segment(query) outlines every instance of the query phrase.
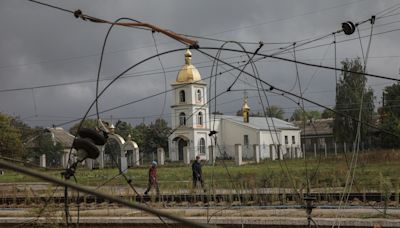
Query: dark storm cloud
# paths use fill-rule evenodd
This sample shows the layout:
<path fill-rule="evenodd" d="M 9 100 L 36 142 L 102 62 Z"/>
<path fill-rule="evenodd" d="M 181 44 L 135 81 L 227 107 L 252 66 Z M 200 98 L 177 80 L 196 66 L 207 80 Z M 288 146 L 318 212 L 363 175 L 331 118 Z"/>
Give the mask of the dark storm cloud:
<path fill-rule="evenodd" d="M 109 20 L 114 20 L 120 17 L 130 17 L 157 25 L 180 33 L 207 36 L 230 40 L 275 42 L 294 41 L 328 34 L 340 28 L 340 24 L 344 21 L 350 20 L 355 22 L 367 19 L 372 15 L 399 2 L 387 0 L 381 1 L 366 0 L 344 1 L 291 0 L 279 1 L 233 1 L 229 0 L 211 1 L 104 1 L 52 1 L 45 2 L 72 10 L 81 9 L 84 13 Z M 4 0 L 0 4 L 0 89 L 7 89 L 95 79 L 102 45 L 108 26 L 82 21 L 67 13 L 25 1 Z M 39 89 L 0 93 L 0 111 L 15 115 L 19 115 L 32 125 L 46 126 L 81 117 L 94 97 L 95 85 L 94 82 Z M 106 49 L 101 78 L 112 78 L 133 64 L 156 53 L 151 33 L 147 31 L 116 27 L 111 34 Z M 164 75 L 160 73 L 160 64 L 158 59 L 154 59 L 127 73 L 131 74 L 159 72 L 158 74 L 127 78 L 116 82 L 104 95 L 100 101 L 100 108 L 105 109 L 128 103 L 164 91 Z M 399 52 L 398 31 L 373 37 L 368 64 L 368 71 L 372 73 L 393 76 L 398 74 L 399 60 L 397 56 Z M 308 87 L 305 96 L 326 105 L 332 105 L 334 101 L 334 72 L 327 70 L 321 70 L 299 65 L 299 74 L 303 88 Z M 266 59 L 257 63 L 261 77 L 271 83 L 284 89 L 291 89 L 295 81 L 295 64 Z M 147 117 L 146 122 L 157 117 L 162 111 L 164 96 L 160 96 L 103 114 L 104 118 L 130 117 L 132 122 L 142 121 L 141 117 Z M 309 50 L 299 50 L 296 54 L 298 59 L 320 64 L 333 66 L 333 44 Z M 220 111 L 231 114 L 240 108 L 243 92 L 235 92 L 221 96 L 217 101 Z M 337 44 L 338 62 L 347 57 L 361 56 L 361 48 L 358 40 Z M 163 65 L 169 70 L 173 66 L 176 71 L 183 62 L 183 52 L 161 57 Z M 183 46 L 156 32 L 154 35 L 160 52 Z M 374 32 L 382 32 L 399 28 L 399 22 L 383 26 L 379 25 L 400 20 L 398 15 L 377 21 Z M 278 96 L 270 95 L 271 103 L 285 107 L 288 114 L 293 110 L 294 103 Z M 223 91 L 235 79 L 234 75 L 221 76 L 219 91 Z M 370 85 L 378 92 L 382 89 L 384 81 L 369 78 Z M 193 62 L 210 61 L 210 59 L 193 50 Z M 261 109 L 258 97 L 250 98 L 250 105 L 254 110 Z M 168 93 L 164 118 L 169 119 L 171 94 Z M 176 76 L 176 72 L 167 72 L 167 89 Z M 200 40 L 200 45 L 217 47 L 220 43 Z M 369 35 L 369 25 L 360 25 L 361 35 Z M 260 52 L 271 53 L 266 51 L 283 45 L 265 45 Z M 210 68 L 198 68 L 204 78 L 210 75 Z M 239 80 L 235 87 L 242 90 L 251 87 Z M 333 42 L 331 37 L 312 44 L 319 45 Z M 338 40 L 357 37 L 356 33 L 349 37 L 337 35 Z M 254 80 L 244 76 L 240 78 L 247 81 L 255 86 Z M 224 58 L 239 55 L 232 53 L 223 53 Z M 258 45 L 245 45 L 250 50 L 255 50 Z M 368 39 L 363 39 L 363 47 L 365 52 Z M 293 53 L 286 53 L 284 57 L 293 58 Z M 249 96 L 256 96 L 255 92 L 249 91 Z M 296 86 L 292 91 L 299 92 Z M 216 51 L 207 51 L 214 55 Z M 102 89 L 106 82 L 101 82 Z M 247 59 L 242 56 L 239 60 Z"/>

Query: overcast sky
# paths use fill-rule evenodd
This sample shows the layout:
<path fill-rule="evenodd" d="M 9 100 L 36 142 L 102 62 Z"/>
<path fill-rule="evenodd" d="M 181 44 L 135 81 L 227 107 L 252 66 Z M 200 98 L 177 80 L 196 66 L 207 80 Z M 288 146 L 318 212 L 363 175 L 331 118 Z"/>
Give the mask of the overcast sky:
<path fill-rule="evenodd" d="M 119 0 L 72 0 L 66 1 L 42 0 L 47 3 L 73 11 L 79 8 L 85 14 L 112 21 L 123 16 L 154 24 L 178 33 L 244 42 L 264 42 L 261 53 L 271 54 L 293 42 L 300 45 L 302 40 L 321 37 L 341 29 L 341 23 L 346 21 L 359 22 L 378 14 L 373 33 L 370 49 L 367 68 L 369 73 L 399 78 L 400 54 L 400 15 L 400 0 L 279 0 L 238 1 L 230 0 L 141 1 Z M 66 12 L 22 0 L 0 0 L 0 112 L 18 116 L 31 126 L 46 126 L 57 125 L 82 117 L 95 96 L 95 83 L 102 45 L 109 26 L 104 24 L 96 24 L 78 19 Z M 100 99 L 99 107 L 100 111 L 138 100 L 171 88 L 169 84 L 175 80 L 178 68 L 184 63 L 183 51 L 161 56 L 161 62 L 166 72 L 166 83 L 159 59 L 155 58 L 129 71 L 128 77 L 115 82 Z M 106 46 L 101 79 L 111 79 L 132 65 L 156 53 L 155 45 L 150 31 L 119 27 L 112 30 Z M 170 112 L 171 93 L 167 93 L 167 102 L 163 111 L 164 95 L 157 96 L 101 114 L 103 119 L 123 120 L 136 124 L 144 121 L 148 123 L 161 115 L 169 121 L 171 117 Z M 335 71 L 298 65 L 300 83 L 305 97 L 330 107 L 334 105 Z M 295 63 L 265 59 L 255 63 L 261 78 L 277 87 L 299 93 Z M 239 81 L 232 87 L 238 91 L 222 94 L 217 100 L 217 109 L 225 114 L 234 114 L 242 105 L 243 90 L 247 90 L 251 109 L 257 111 L 262 109 L 255 87 L 255 81 L 248 76 L 242 74 Z M 337 34 L 337 65 L 345 58 L 361 57 L 367 50 L 371 25 L 366 23 L 359 26 L 362 48 L 357 31 L 351 35 Z M 296 48 L 297 60 L 334 67 L 334 54 L 333 35 L 324 39 Z M 198 68 L 203 78 L 210 77 L 212 60 L 193 49 L 193 62 Z M 181 44 L 159 33 L 153 33 L 159 52 L 186 47 Z M 288 118 L 296 107 L 295 103 L 284 97 L 268 94 L 271 105 L 282 106 Z M 369 78 L 367 85 L 374 89 L 376 98 L 375 105 L 380 106 L 382 88 L 393 82 Z M 218 93 L 226 90 L 239 72 L 232 71 L 218 76 L 217 86 Z M 238 62 L 246 60 L 245 56 L 236 53 L 222 52 L 221 57 L 238 67 Z M 200 47 L 219 47 L 222 42 L 198 39 Z M 258 44 L 243 44 L 247 50 L 252 51 L 257 50 Z M 322 110 L 314 105 L 304 103 L 307 110 Z M 293 50 L 278 56 L 293 59 Z M 228 70 L 228 66 L 219 65 L 219 71 Z M 111 81 L 104 80 L 100 84 L 101 88 Z M 237 45 L 230 44 L 226 47 L 238 49 Z M 215 51 L 203 50 L 215 56 Z M 47 85 L 59 85 L 42 88 L 36 88 Z M 253 72 L 249 66 L 246 71 Z M 68 128 L 69 124 L 62 126 Z M 354 40 L 341 42 L 348 39 Z"/>

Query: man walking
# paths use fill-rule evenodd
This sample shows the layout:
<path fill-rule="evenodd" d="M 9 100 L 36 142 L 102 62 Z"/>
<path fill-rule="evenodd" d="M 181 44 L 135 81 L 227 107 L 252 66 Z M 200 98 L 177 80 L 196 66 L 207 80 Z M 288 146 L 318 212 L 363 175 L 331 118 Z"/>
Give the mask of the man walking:
<path fill-rule="evenodd" d="M 157 193 L 158 196 L 159 194 L 159 188 L 157 180 L 157 162 L 155 161 L 153 161 L 149 169 L 148 185 L 147 189 L 144 194 L 147 195 L 151 188 L 154 187 L 156 189 Z"/>
<path fill-rule="evenodd" d="M 204 185 L 202 175 L 202 169 L 200 161 L 200 156 L 197 155 L 195 160 L 192 165 L 193 179 L 193 188 L 196 188 L 198 180 L 201 184 L 201 186 L 204 190 L 205 192 Z"/>

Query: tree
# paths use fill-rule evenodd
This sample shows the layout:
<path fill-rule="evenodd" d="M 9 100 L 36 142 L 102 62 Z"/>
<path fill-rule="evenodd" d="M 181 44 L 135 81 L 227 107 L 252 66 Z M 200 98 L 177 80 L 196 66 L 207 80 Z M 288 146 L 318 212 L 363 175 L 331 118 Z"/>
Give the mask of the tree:
<path fill-rule="evenodd" d="M 130 134 L 133 139 L 133 141 L 135 141 L 134 138 L 135 139 L 136 131 L 134 127 L 129 123 L 122 121 L 117 125 L 115 129 L 115 133 L 120 135 L 121 136 L 125 139 L 127 139 Z"/>
<path fill-rule="evenodd" d="M 328 109 L 324 109 L 324 110 L 321 115 L 322 120 L 323 119 L 334 118 L 335 114 L 334 112 Z"/>
<path fill-rule="evenodd" d="M 37 141 L 38 139 L 38 144 L 39 148 L 34 152 L 35 160 L 39 158 L 40 155 L 45 154 L 46 156 L 46 165 L 49 167 L 58 167 L 62 165 L 61 160 L 63 152 L 63 148 L 61 144 L 59 143 L 54 143 L 52 139 L 51 133 L 43 131 L 39 134 Z"/>
<path fill-rule="evenodd" d="M 167 126 L 167 122 L 163 119 L 158 119 L 153 123 L 148 126 L 141 124 L 135 127 L 137 131 L 138 135 L 138 139 L 136 141 L 140 149 L 144 154 L 147 159 L 152 159 L 154 154 L 157 150 L 158 146 L 164 148 L 167 153 L 168 149 L 168 137 L 171 131 L 171 129 Z"/>
<path fill-rule="evenodd" d="M 166 150 L 168 150 L 168 137 L 171 130 L 167 125 L 167 122 L 163 119 L 157 119 L 153 124 L 152 122 L 148 128 L 148 130 L 146 136 L 146 140 L 149 152 L 150 151 L 156 151 L 157 147 L 161 147 L 165 149 Z"/>
<path fill-rule="evenodd" d="M 333 129 L 335 137 L 338 141 L 347 142 L 354 142 L 357 133 L 357 129 L 360 110 L 360 106 L 362 108 L 361 117 L 361 121 L 371 123 L 374 107 L 373 98 L 373 92 L 371 88 L 366 88 L 366 77 L 362 74 L 363 70 L 363 66 L 362 66 L 359 58 L 352 60 L 346 60 L 341 62 L 343 71 L 342 72 L 342 76 L 337 85 L 337 89 L 335 110 L 338 112 L 346 115 L 346 116 L 335 113 Z M 360 130 L 361 135 L 361 140 L 363 140 L 367 134 L 368 126 L 362 123 Z M 361 73 L 351 73 L 347 71 L 359 72 Z"/>
<path fill-rule="evenodd" d="M 145 139 L 147 134 L 148 128 L 148 126 L 143 123 L 140 124 L 136 126 L 135 125 L 135 130 L 133 136 L 132 134 L 132 138 L 138 145 L 140 150 L 143 151 L 143 150 L 145 146 Z"/>
<path fill-rule="evenodd" d="M 82 125 L 82 127 L 95 129 L 96 128 L 98 124 L 97 119 L 85 119 Z M 79 126 L 80 122 L 79 122 L 75 124 L 69 129 L 69 131 L 72 135 L 76 135 L 78 126 Z"/>
<path fill-rule="evenodd" d="M 29 139 L 38 134 L 38 132 L 42 131 L 44 129 L 39 127 L 33 128 L 32 128 L 21 120 L 19 117 L 9 117 L 11 118 L 10 122 L 11 126 L 17 129 L 20 133 L 22 142 L 26 142 Z"/>
<path fill-rule="evenodd" d="M 267 117 L 272 117 L 280 119 L 283 119 L 284 111 L 278 106 L 273 105 L 271 106 L 266 108 L 266 113 Z"/>
<path fill-rule="evenodd" d="M 316 110 L 304 111 L 303 110 L 299 108 L 300 109 L 296 109 L 293 113 L 291 119 L 297 121 L 309 120 L 314 119 L 319 119 L 321 118 L 321 114 L 320 112 Z"/>
<path fill-rule="evenodd" d="M 0 156 L 2 156 L 17 159 L 21 159 L 21 158 L 23 154 L 23 145 L 21 140 L 21 136 L 20 132 L 16 128 L 12 126 L 11 122 L 12 118 L 6 115 L 0 113 Z"/>
<path fill-rule="evenodd" d="M 390 86 L 385 87 L 383 94 L 383 105 L 380 110 L 381 120 L 381 127 L 387 131 L 391 132 L 397 135 L 400 135 L 400 83 L 397 83 Z M 382 147 L 400 147 L 400 139 L 395 136 L 383 133 L 382 136 Z"/>

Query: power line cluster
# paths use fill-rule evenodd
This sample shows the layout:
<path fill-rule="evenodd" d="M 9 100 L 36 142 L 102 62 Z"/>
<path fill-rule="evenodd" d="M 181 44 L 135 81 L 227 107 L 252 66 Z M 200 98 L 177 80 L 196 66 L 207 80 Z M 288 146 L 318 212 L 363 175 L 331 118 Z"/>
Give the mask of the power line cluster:
<path fill-rule="evenodd" d="M 29 1 L 72 14 L 77 18 L 96 23 L 105 23 L 111 25 L 103 43 L 101 55 L 96 82 L 96 97 L 81 118 L 59 124 L 60 126 L 80 120 L 79 130 L 87 117 L 95 116 L 100 120 L 100 114 L 133 104 L 160 95 L 164 95 L 163 108 L 166 103 L 166 93 L 173 91 L 166 89 L 166 70 L 161 60 L 161 56 L 185 50 L 188 46 L 212 60 L 211 75 L 202 79 L 210 79 L 210 94 L 213 85 L 214 92 L 205 105 L 209 105 L 214 101 L 214 112 L 217 111 L 217 100 L 221 95 L 237 91 L 234 87 L 238 80 L 245 81 L 242 77 L 248 77 L 254 81 L 259 100 L 264 112 L 270 105 L 267 93 L 280 95 L 294 102 L 305 112 L 304 101 L 329 110 L 336 114 L 351 118 L 361 126 L 361 124 L 377 129 L 389 134 L 399 137 L 391 132 L 386 132 L 371 123 L 364 122 L 361 118 L 355 119 L 341 112 L 340 108 L 333 109 L 303 96 L 304 91 L 300 83 L 298 64 L 310 67 L 362 75 L 396 82 L 400 82 L 397 78 L 365 72 L 372 37 L 378 35 L 399 30 L 394 30 L 372 34 L 372 27 L 368 36 L 360 36 L 356 39 L 370 38 L 367 50 L 364 56 L 364 72 L 346 71 L 337 67 L 325 66 L 321 64 L 314 64 L 302 61 L 296 60 L 296 52 L 324 46 L 324 45 L 299 48 L 334 36 L 334 45 L 355 39 L 350 39 L 337 41 L 335 36 L 343 32 L 348 33 L 346 28 L 312 39 L 306 39 L 300 42 L 276 43 L 269 44 L 284 44 L 286 46 L 261 52 L 264 42 L 244 42 L 228 41 L 212 38 L 178 34 L 169 31 L 165 32 L 160 28 L 128 18 L 121 18 L 112 23 L 108 21 L 83 14 L 80 10 L 72 11 L 34 0 Z M 110 32 L 114 25 L 125 26 L 141 26 L 152 32 L 161 32 L 186 45 L 184 48 L 179 48 L 162 52 L 158 50 L 156 40 L 152 34 L 156 50 L 156 54 L 140 61 L 129 67 L 116 76 L 101 90 L 99 89 L 102 61 L 106 44 Z M 164 91 L 111 108 L 103 110 L 99 109 L 98 100 L 113 83 L 125 76 L 127 72 L 152 59 L 158 59 L 160 63 L 164 77 Z M 262 79 L 255 63 L 268 58 L 295 64 L 296 70 L 296 82 L 293 87 L 298 85 L 300 94 L 296 94 L 289 90 L 285 90 L 277 87 L 270 82 Z M 206 227 L 206 225 L 194 223 L 188 220 L 157 211 L 147 207 L 131 204 L 97 192 L 90 191 L 77 185 L 53 179 L 0 161 L 1 165 L 20 172 L 38 177 L 61 185 L 68 186 L 86 193 L 99 195 L 130 207 L 146 211 L 156 215 L 160 218 L 164 217 L 195 226 Z M 384 10 L 369 19 L 356 23 L 352 29 L 359 31 L 358 26 L 367 22 L 371 22 L 396 15 L 396 11 L 400 8 L 400 3 L 393 8 Z M 233 83 L 222 91 L 217 91 L 217 82 L 223 74 L 232 71 L 238 72 Z M 236 53 L 248 57 L 239 66 L 220 58 L 222 52 Z M 348 174 L 351 181 L 345 182 L 351 186 L 354 182 L 354 173 L 356 168 L 358 151 L 354 151 Z M 224 43 L 219 47 L 200 47 L 197 41 L 192 43 L 190 37 Z M 285 161 L 279 160 L 283 173 L 293 185 L 293 189 L 298 192 Z M 317 173 L 319 165 L 312 175 L 306 174 L 307 186 L 307 194 L 310 194 L 310 183 Z M 249 51 L 242 45 L 247 44 L 257 44 L 255 51 Z M 227 48 L 223 47 L 228 43 L 235 43 L 240 49 Z M 277 56 L 293 51 L 293 59 Z M 60 84 L 36 86 L 30 90 L 62 85 Z M 230 69 L 223 72 L 218 72 L 218 63 Z M 210 131 L 210 136 L 222 155 L 223 152 Z M 0 90 L 0 92 L 7 92 L 28 89 L 26 88 L 7 89 Z M 312 218 L 310 210 L 308 215 L 309 227 L 311 222 L 318 226 Z M 277 134 L 273 120 L 269 128 Z M 275 139 L 271 134 L 272 140 L 280 144 L 278 134 Z M 94 105 L 97 112 L 93 115 L 89 114 Z M 206 51 L 217 51 L 215 57 Z M 133 184 L 124 176 L 128 184 L 134 189 Z M 33 96 L 35 107 L 35 115 L 37 115 L 35 97 Z M 223 163 L 227 173 L 230 177 L 228 167 Z M 245 70 L 249 65 L 253 73 Z M 73 82 L 73 84 L 90 82 L 89 81 Z M 349 4 L 342 4 L 331 8 L 341 7 Z M 164 107 L 159 117 L 164 116 Z M 119 20 L 127 20 L 133 22 L 126 23 Z M 362 101 L 358 110 L 362 111 Z M 193 113 L 187 118 L 192 118 L 195 113 Z M 68 223 L 68 211 L 66 217 Z M 301 198 L 302 194 L 298 193 Z M 231 178 L 234 187 L 233 179 Z"/>

